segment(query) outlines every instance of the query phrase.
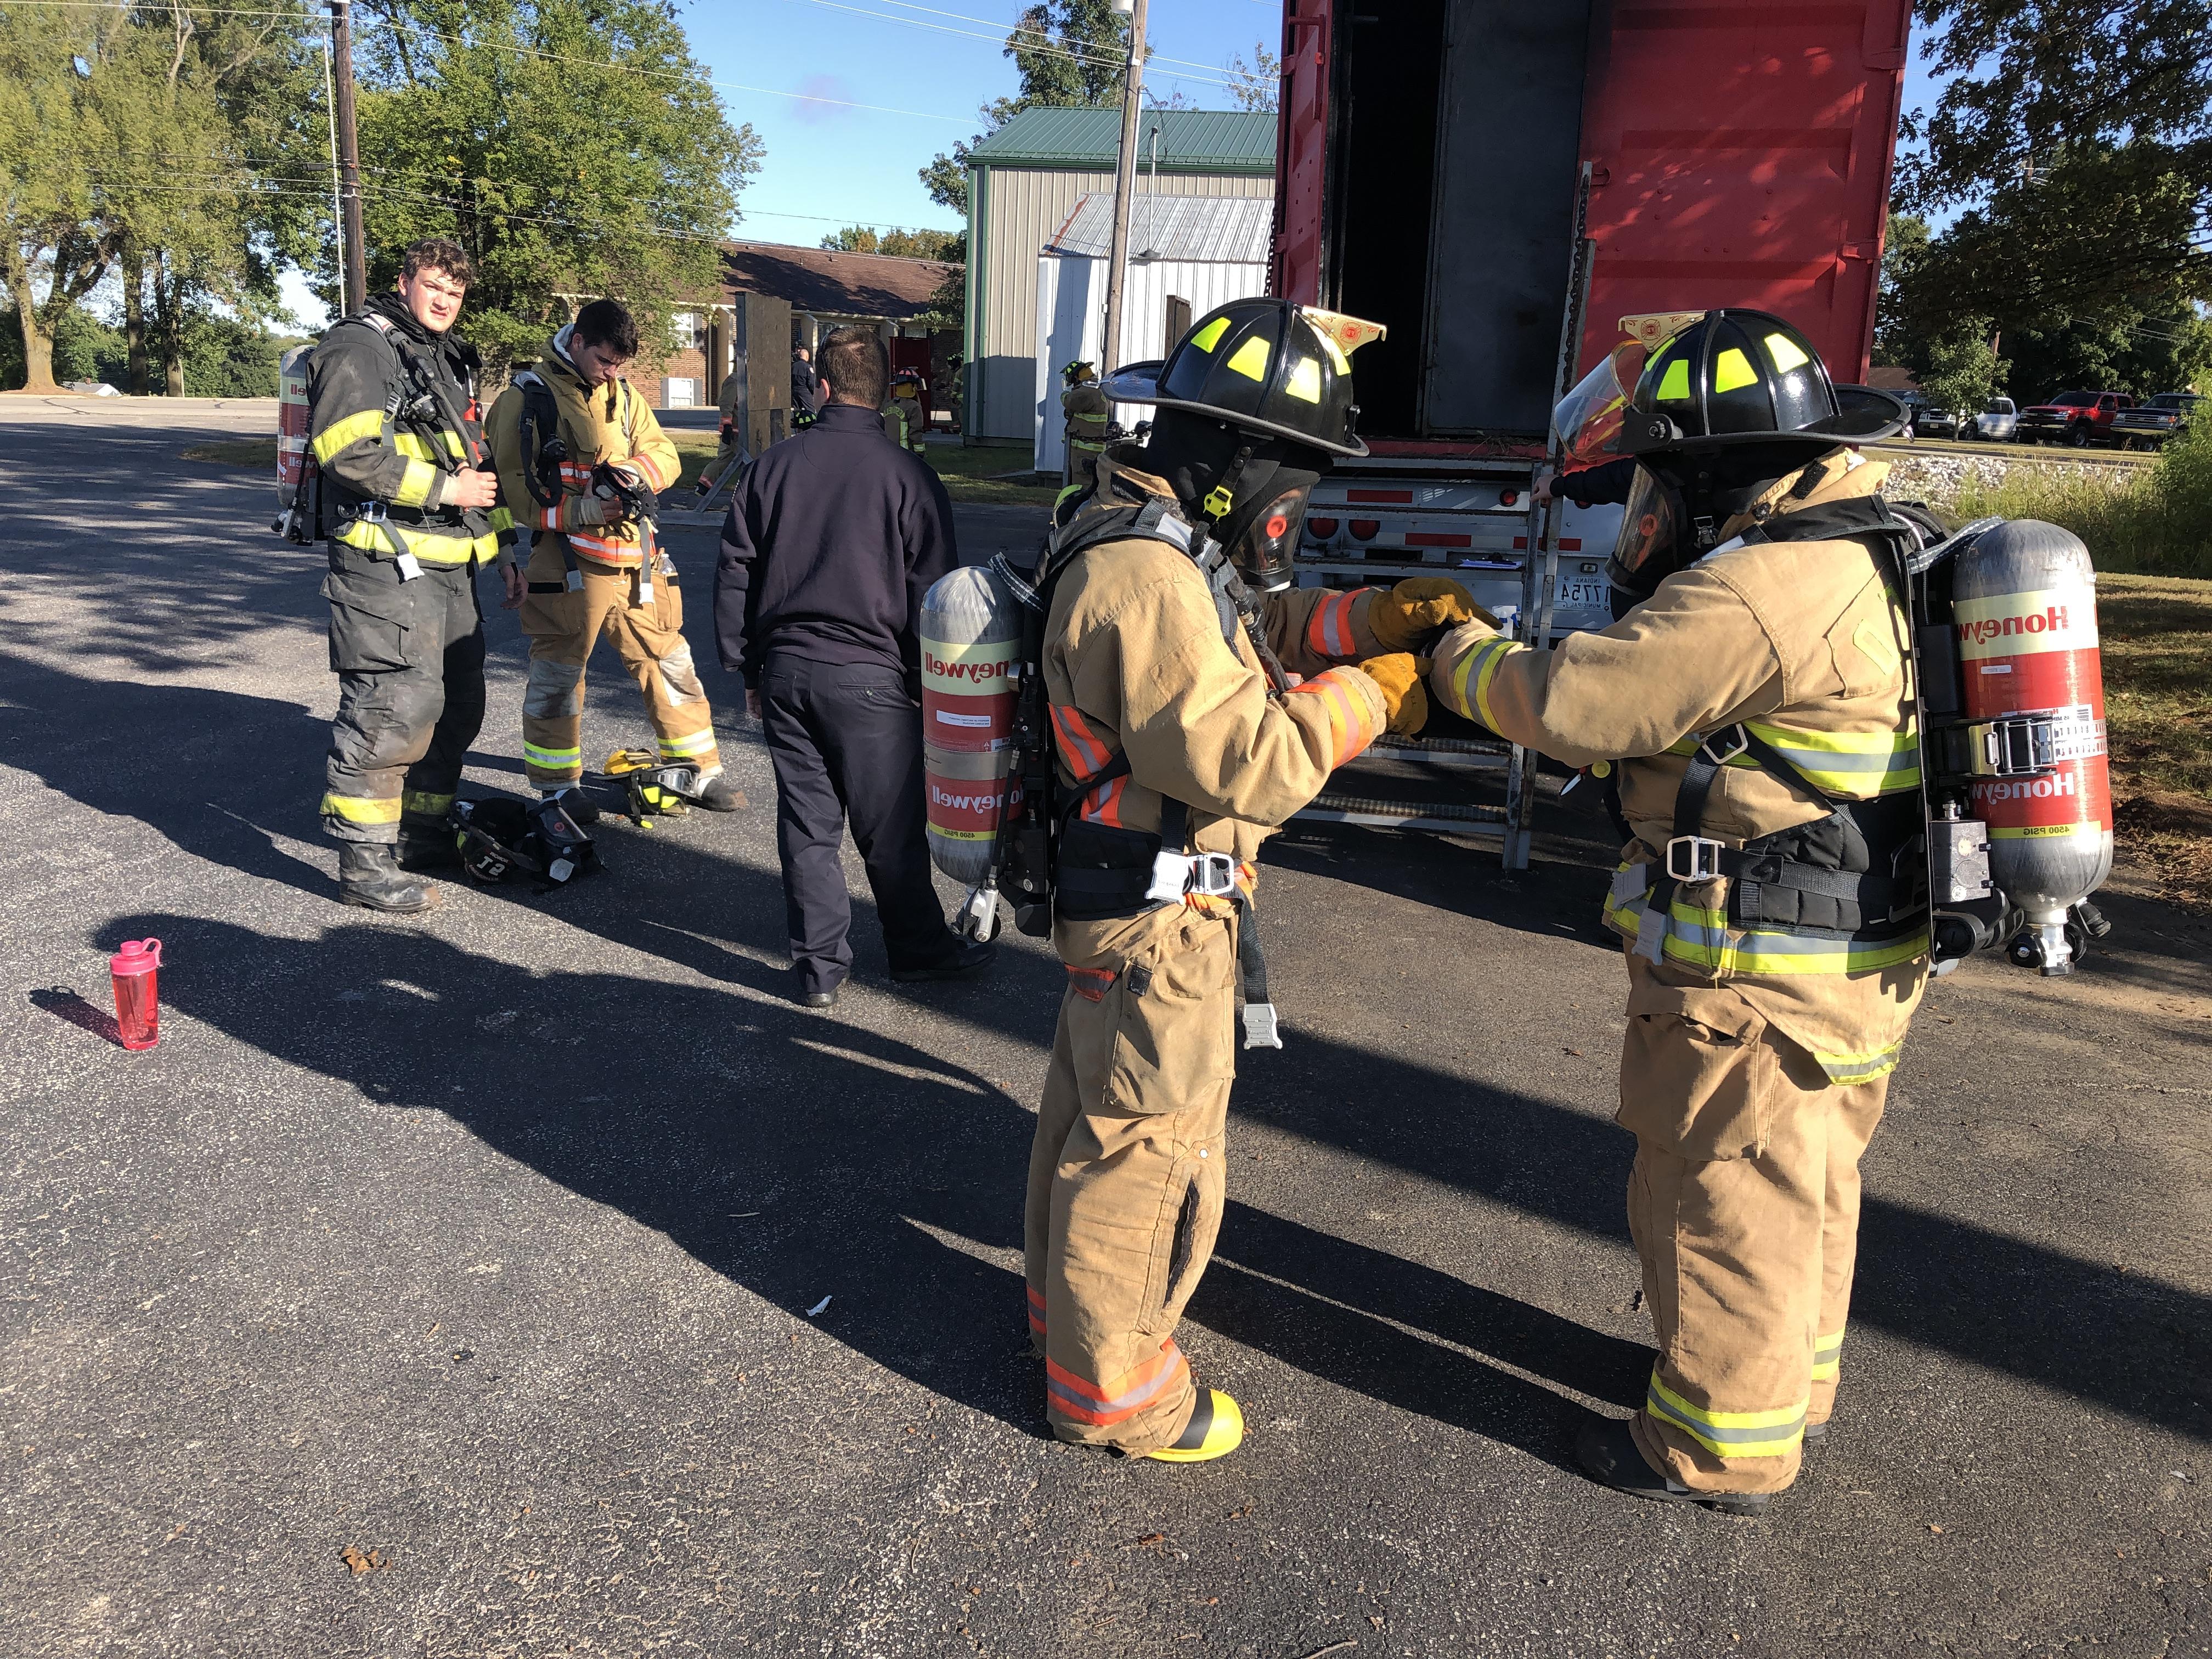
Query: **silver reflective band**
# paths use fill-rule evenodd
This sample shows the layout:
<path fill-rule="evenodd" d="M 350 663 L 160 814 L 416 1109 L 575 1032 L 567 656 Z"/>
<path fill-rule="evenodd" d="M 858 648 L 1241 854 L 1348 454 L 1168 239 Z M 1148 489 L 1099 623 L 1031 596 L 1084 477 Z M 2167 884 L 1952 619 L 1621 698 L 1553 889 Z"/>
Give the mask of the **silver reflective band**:
<path fill-rule="evenodd" d="M 1726 850 L 1725 842 L 1693 835 L 1673 837 L 1666 845 L 1666 867 L 1668 876 L 1678 882 L 1695 882 L 1716 878 L 1721 874 L 1720 854 Z M 1685 862 L 1688 867 L 1680 867 Z"/>
<path fill-rule="evenodd" d="M 1149 901 L 1159 903 L 1177 902 L 1188 895 L 1228 896 L 1235 891 L 1236 862 L 1231 855 L 1220 853 L 1206 853 L 1187 855 L 1164 852 L 1155 854 L 1151 882 L 1145 896 Z"/>

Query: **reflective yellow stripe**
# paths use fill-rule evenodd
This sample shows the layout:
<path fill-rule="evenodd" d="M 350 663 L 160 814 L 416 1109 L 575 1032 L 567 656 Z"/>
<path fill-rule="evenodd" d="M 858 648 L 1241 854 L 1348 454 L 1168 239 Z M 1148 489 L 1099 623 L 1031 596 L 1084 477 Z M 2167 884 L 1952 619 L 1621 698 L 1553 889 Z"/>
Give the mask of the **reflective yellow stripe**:
<path fill-rule="evenodd" d="M 1903 1039 L 1883 1048 L 1856 1053 L 1836 1054 L 1815 1053 L 1815 1056 L 1832 1083 L 1844 1085 L 1869 1082 L 1889 1074 L 1900 1061 Z"/>
<path fill-rule="evenodd" d="M 671 738 L 664 737 L 658 739 L 659 750 L 664 757 L 690 757 L 714 750 L 717 745 L 714 732 L 711 728 L 687 736 Z"/>
<path fill-rule="evenodd" d="M 1778 928 L 1729 929 L 1723 911 L 1693 906 L 1678 900 L 1670 904 L 1668 926 L 1662 947 L 1663 957 L 1719 975 L 1821 975 L 1864 972 L 1904 965 L 1927 953 L 1929 940 L 1925 928 L 1890 941 L 1869 941 L 1798 933 Z M 1633 939 L 1648 908 L 1648 893 L 1617 901 L 1608 894 L 1603 919 L 1617 931 Z M 1883 1072 L 1869 1070 L 1840 1080 L 1866 1081 Z"/>
<path fill-rule="evenodd" d="M 488 520 L 495 532 L 512 532 L 515 527 L 515 521 L 512 512 L 504 506 L 495 506 L 488 513 Z"/>
<path fill-rule="evenodd" d="M 385 417 L 381 408 L 359 411 L 333 422 L 313 440 L 313 448 L 319 463 L 327 466 L 334 456 L 349 445 L 364 438 L 377 439 L 382 433 Z"/>
<path fill-rule="evenodd" d="M 1685 1432 L 1717 1455 L 1728 1457 L 1784 1455 L 1800 1443 L 1810 1396 L 1790 1407 L 1755 1413 L 1722 1413 L 1696 1407 L 1661 1382 L 1656 1366 L 1647 1390 L 1646 1409 L 1650 1415 Z"/>
<path fill-rule="evenodd" d="M 398 797 L 379 799 L 346 797 L 326 793 L 322 800 L 320 811 L 325 816 L 336 816 L 353 823 L 369 825 L 398 823 L 402 815 L 402 802 Z"/>
<path fill-rule="evenodd" d="M 1300 361 L 1295 365 L 1285 386 L 1286 392 L 1291 397 L 1316 404 L 1321 403 L 1322 386 L 1319 360 L 1308 358 Z"/>
<path fill-rule="evenodd" d="M 421 507 L 428 502 L 438 476 L 438 469 L 428 461 L 410 459 L 406 463 L 401 483 L 393 494 L 392 505 L 407 507 Z"/>
<path fill-rule="evenodd" d="M 461 535 L 444 535 L 413 531 L 387 521 L 372 522 L 356 520 L 342 526 L 333 538 L 371 553 L 409 552 L 422 563 L 447 567 L 490 561 L 497 553 L 497 538 L 493 533 L 472 538 Z"/>
<path fill-rule="evenodd" d="M 1230 358 L 1225 366 L 1229 369 L 1256 381 L 1264 380 L 1269 362 L 1269 347 L 1265 340 L 1254 336 L 1247 339 Z"/>
<path fill-rule="evenodd" d="M 406 813 L 416 816 L 442 817 L 451 810 L 456 797 L 453 793 L 439 793 L 410 790 L 403 793 L 404 810 Z"/>
<path fill-rule="evenodd" d="M 1511 652 L 1522 648 L 1518 643 L 1494 635 L 1480 642 L 1461 659 L 1454 672 L 1450 689 L 1459 713 L 1479 720 L 1494 732 L 1497 728 L 1494 715 L 1491 713 L 1486 699 L 1487 688 L 1499 665 Z"/>
<path fill-rule="evenodd" d="M 553 749 L 542 747 L 525 741 L 526 763 L 543 769 L 557 770 L 573 767 L 580 767 L 580 748 Z"/>
<path fill-rule="evenodd" d="M 1212 353 L 1228 327 L 1228 318 L 1222 317 L 1216 319 L 1192 337 L 1190 343 L 1193 348 L 1202 352 Z"/>
<path fill-rule="evenodd" d="M 1869 794 L 1887 794 L 1920 788 L 1919 745 L 1915 730 L 1859 732 L 1818 732 L 1748 721 L 1745 728 L 1778 750 L 1818 787 L 1831 793 L 1862 798 Z"/>
<path fill-rule="evenodd" d="M 1744 353 L 1740 349 L 1729 348 L 1721 352 L 1716 361 L 1712 389 L 1716 394 L 1756 384 L 1758 378 Z"/>
<path fill-rule="evenodd" d="M 1683 401 L 1690 398 L 1689 367 L 1686 358 L 1679 356 L 1664 369 L 1656 398 L 1661 401 Z"/>
<path fill-rule="evenodd" d="M 1844 1336 L 1843 1330 L 1832 1334 L 1816 1336 L 1811 1375 L 1814 1381 L 1832 1380 L 1838 1376 L 1840 1348 Z"/>

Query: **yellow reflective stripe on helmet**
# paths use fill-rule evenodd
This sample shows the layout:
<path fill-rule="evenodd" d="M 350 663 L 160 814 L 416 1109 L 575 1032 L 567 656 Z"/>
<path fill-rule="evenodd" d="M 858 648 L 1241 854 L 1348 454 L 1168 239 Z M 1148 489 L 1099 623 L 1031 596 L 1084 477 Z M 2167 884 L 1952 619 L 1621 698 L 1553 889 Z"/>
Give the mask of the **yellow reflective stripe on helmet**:
<path fill-rule="evenodd" d="M 1229 325 L 1227 317 L 1218 317 L 1191 337 L 1190 343 L 1193 348 L 1200 351 L 1211 353 L 1218 344 Z"/>
<path fill-rule="evenodd" d="M 1834 1333 L 1816 1336 L 1811 1375 L 1814 1381 L 1832 1380 L 1838 1376 L 1840 1348 L 1845 1334 L 1842 1329 Z"/>
<path fill-rule="evenodd" d="M 658 744 L 659 753 L 664 757 L 687 758 L 714 750 L 717 745 L 715 732 L 710 728 L 687 736 L 659 738 Z"/>
<path fill-rule="evenodd" d="M 1786 1455 L 1801 1442 L 1810 1396 L 1788 1407 L 1763 1412 L 1724 1413 L 1696 1407 L 1660 1382 L 1656 1366 L 1647 1390 L 1646 1410 L 1653 1416 L 1686 1433 L 1719 1455 L 1735 1457 Z"/>
<path fill-rule="evenodd" d="M 313 440 L 313 450 L 319 464 L 327 466 L 334 456 L 351 444 L 363 439 L 376 439 L 381 435 L 385 417 L 382 409 L 373 409 L 357 412 L 333 422 Z"/>
<path fill-rule="evenodd" d="M 1766 336 L 1764 342 L 1770 357 L 1778 372 L 1786 373 L 1808 362 L 1809 358 L 1796 342 L 1784 334 L 1775 332 Z"/>
<path fill-rule="evenodd" d="M 338 817 L 351 823 L 374 825 L 398 823 L 402 815 L 401 798 L 361 798 L 327 793 L 323 797 L 320 810 L 323 815 Z"/>
<path fill-rule="evenodd" d="M 410 459 L 406 463 L 401 481 L 392 498 L 392 505 L 410 507 L 420 507 L 428 502 L 438 476 L 438 469 L 428 461 Z"/>
<path fill-rule="evenodd" d="M 453 793 L 441 793 L 410 790 L 404 792 L 403 797 L 404 808 L 406 813 L 420 816 L 441 817 L 450 811 L 456 798 Z"/>
<path fill-rule="evenodd" d="M 1743 352 L 1740 349 L 1729 348 L 1721 352 L 1716 361 L 1712 389 L 1717 394 L 1757 384 L 1758 376 Z"/>
<path fill-rule="evenodd" d="M 1688 361 L 1683 357 L 1677 357 L 1664 371 L 1656 397 L 1659 401 L 1686 401 L 1691 396 Z"/>
<path fill-rule="evenodd" d="M 1264 339 L 1255 337 L 1248 338 L 1227 361 L 1225 368 L 1258 382 L 1265 380 L 1270 359 L 1269 345 Z"/>
<path fill-rule="evenodd" d="M 1322 382 L 1318 359 L 1306 358 L 1295 365 L 1285 388 L 1289 396 L 1318 405 L 1322 397 Z"/>

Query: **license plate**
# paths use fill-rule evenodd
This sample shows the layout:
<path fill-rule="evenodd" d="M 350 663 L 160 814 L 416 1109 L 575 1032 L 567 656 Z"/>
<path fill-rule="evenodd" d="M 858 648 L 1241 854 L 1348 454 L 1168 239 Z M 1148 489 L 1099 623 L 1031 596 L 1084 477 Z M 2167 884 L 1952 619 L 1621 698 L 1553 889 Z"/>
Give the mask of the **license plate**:
<path fill-rule="evenodd" d="M 1603 578 L 1561 578 L 1557 582 L 1554 604 L 1558 610 L 1606 610 L 1609 608 L 1609 586 Z"/>

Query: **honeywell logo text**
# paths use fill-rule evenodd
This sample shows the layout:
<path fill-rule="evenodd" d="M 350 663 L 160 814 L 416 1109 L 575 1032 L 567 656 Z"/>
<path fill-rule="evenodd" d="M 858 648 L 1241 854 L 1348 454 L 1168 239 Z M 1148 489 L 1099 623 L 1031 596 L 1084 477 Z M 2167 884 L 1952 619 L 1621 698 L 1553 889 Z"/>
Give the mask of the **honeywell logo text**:
<path fill-rule="evenodd" d="M 924 672 L 933 678 L 971 684 L 979 684 L 1008 679 L 1012 674 L 1014 664 L 1009 659 L 980 659 L 961 662 L 950 661 L 933 653 L 925 652 L 923 660 Z"/>
<path fill-rule="evenodd" d="M 995 810 L 1000 805 L 1000 795 L 996 788 L 986 793 L 956 793 L 933 781 L 928 783 L 929 803 L 932 806 L 959 812 L 980 812 Z"/>
<path fill-rule="evenodd" d="M 2039 612 L 1963 621 L 1956 623 L 1961 644 L 1978 645 L 2007 636 L 2029 637 L 2064 634 L 2069 631 L 2069 607 L 2055 604 Z"/>
<path fill-rule="evenodd" d="M 2031 779 L 1976 783 L 1972 790 L 1978 799 L 1987 802 L 2016 801 L 2075 797 L 2077 793 L 2075 775 L 2070 771 L 2063 771 Z"/>

